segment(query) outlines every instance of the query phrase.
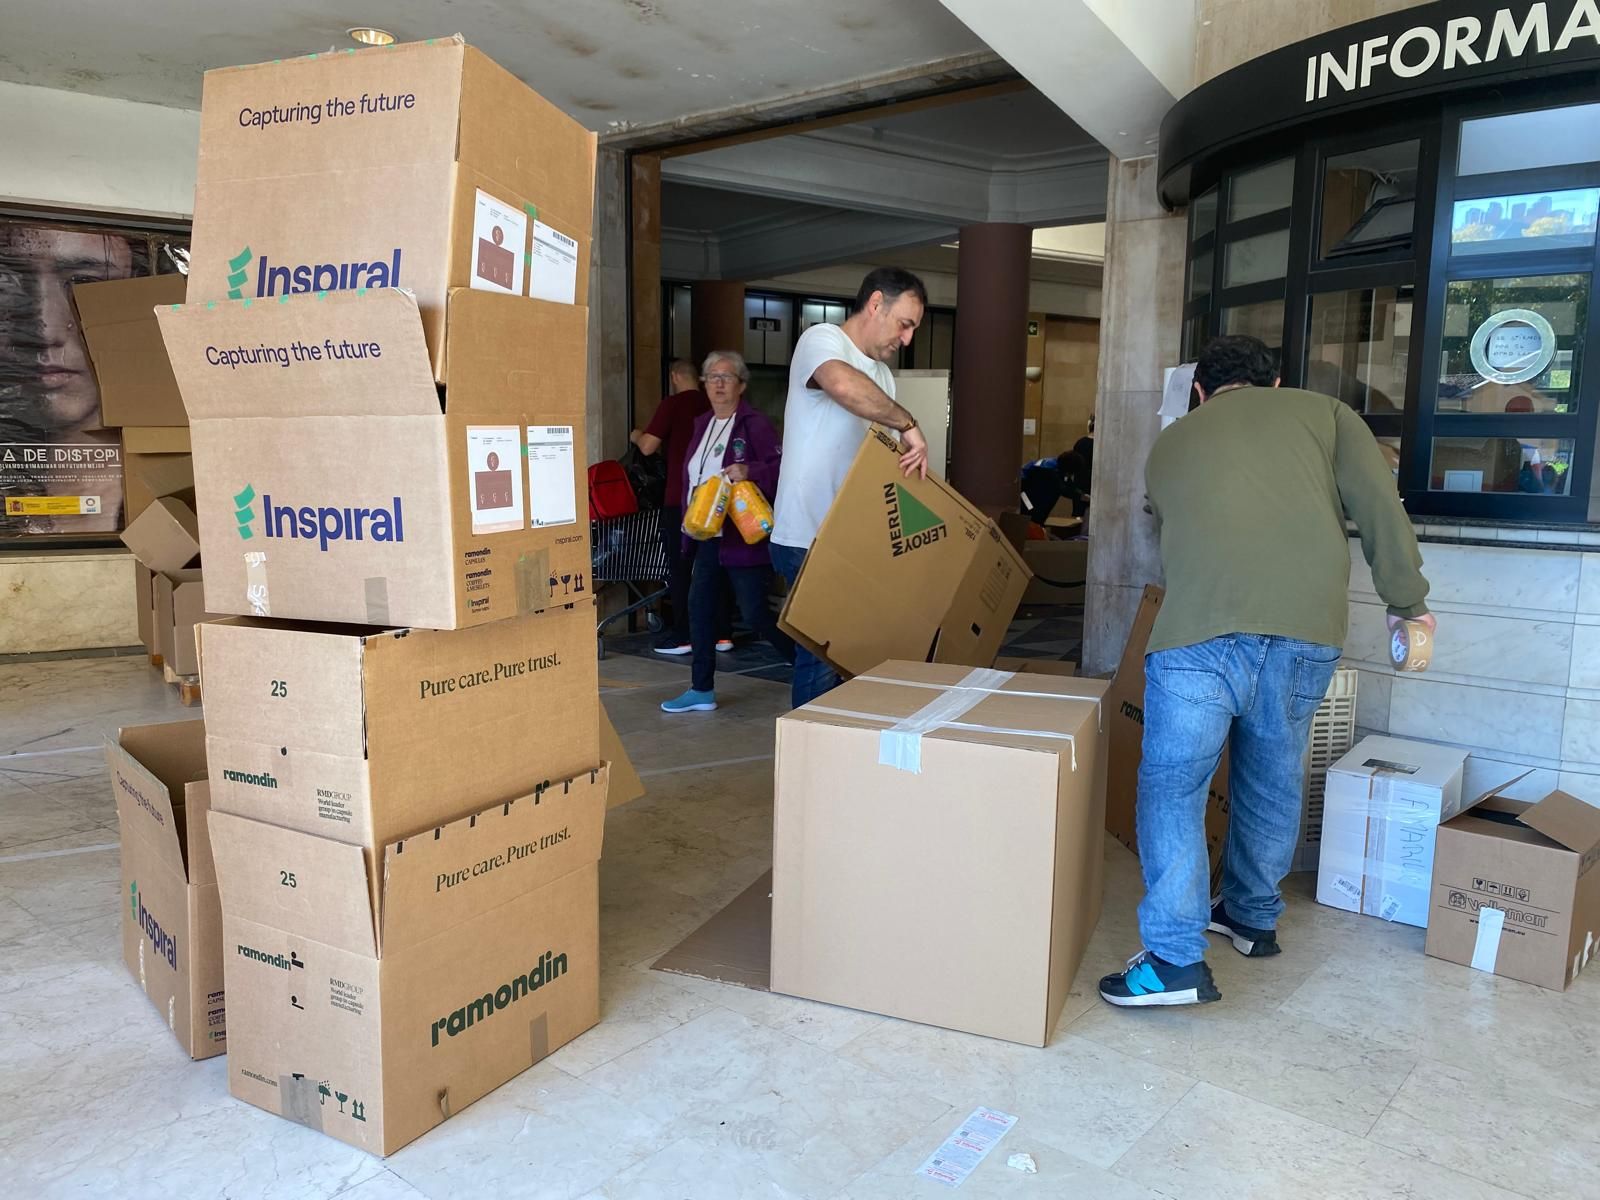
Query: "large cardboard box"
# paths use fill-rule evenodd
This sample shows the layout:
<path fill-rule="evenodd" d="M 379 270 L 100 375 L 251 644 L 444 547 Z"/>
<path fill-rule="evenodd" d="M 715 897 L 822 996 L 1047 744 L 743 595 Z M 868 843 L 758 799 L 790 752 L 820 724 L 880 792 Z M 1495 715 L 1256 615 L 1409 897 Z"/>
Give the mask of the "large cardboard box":
<path fill-rule="evenodd" d="M 135 580 L 134 601 L 140 642 L 149 654 L 160 654 L 155 633 L 153 571 L 134 558 L 134 576 Z"/>
<path fill-rule="evenodd" d="M 108 427 L 135 426 L 186 426 L 187 418 L 156 322 L 155 308 L 185 300 L 186 277 L 177 273 L 78 285 L 72 291 L 84 340 L 95 371 L 100 398 L 101 425 Z"/>
<path fill-rule="evenodd" d="M 1145 665 L 1146 648 L 1165 592 L 1149 585 L 1144 589 L 1119 666 L 1106 695 L 1106 712 L 1109 731 L 1109 761 L 1105 829 L 1130 850 L 1138 854 L 1136 818 L 1139 768 L 1141 763 L 1144 728 Z M 1229 756 L 1225 747 L 1209 789 L 1205 821 L 1205 831 L 1212 870 L 1213 895 L 1218 888 L 1229 814 Z"/>
<path fill-rule="evenodd" d="M 1325 785 L 1317 899 L 1325 905 L 1424 928 L 1428 923 L 1437 827 L 1460 811 L 1467 751 L 1433 744 L 1386 737 L 1367 737 L 1329 769 Z"/>
<path fill-rule="evenodd" d="M 1032 576 L 1020 602 L 1024 605 L 1055 605 L 1084 604 L 1089 544 L 1087 539 L 1052 539 L 1025 541 L 1022 550 L 1022 557 Z"/>
<path fill-rule="evenodd" d="M 208 827 L 209 808 L 204 722 L 197 720 L 124 728 L 106 747 L 120 829 L 122 888 L 121 922 L 124 959 L 132 974 L 191 1059 L 204 1059 L 226 1050 L 222 952 L 222 918 Z"/>
<path fill-rule="evenodd" d="M 993 663 L 1030 576 L 1021 558 L 992 521 L 936 475 L 906 478 L 899 468 L 898 442 L 874 428 L 864 441 L 787 598 L 779 622 L 784 630 L 844 675 L 860 674 L 887 660 L 927 661 L 978 667 Z"/>
<path fill-rule="evenodd" d="M 566 608 L 460 631 L 382 630 L 248 619 L 224 620 L 199 627 L 214 808 L 377 852 L 388 843 L 572 775 L 600 761 L 598 684 L 592 601 Z"/>
<path fill-rule="evenodd" d="M 1428 955 L 1559 991 L 1569 986 L 1600 948 L 1600 820 L 1600 810 L 1558 790 L 1536 803 L 1512 800 L 1492 792 L 1440 827 L 1437 834 L 1426 950 Z"/>
<path fill-rule="evenodd" d="M 242 817 L 216 813 L 211 824 L 224 914 L 226 981 L 231 997 L 228 1073 L 233 1096 L 377 1154 L 392 1153 L 587 1030 L 598 1021 L 598 874 L 607 782 L 602 768 L 385 847 L 375 866 L 355 847 Z"/>
<path fill-rule="evenodd" d="M 1100 912 L 1102 895 L 1105 756 L 1100 722 L 1103 682 L 894 661 L 881 666 L 778 720 L 770 976 L 774 991 L 1033 1045 L 1048 1041 Z"/>
<path fill-rule="evenodd" d="M 155 651 L 177 676 L 192 676 L 198 674 L 199 666 L 195 632 L 195 625 L 219 618 L 205 611 L 203 599 L 203 578 L 200 568 L 155 575 L 153 579 L 153 632 L 156 643 Z"/>
<path fill-rule="evenodd" d="M 352 288 L 404 288 L 417 295 L 437 380 L 446 382 L 448 346 L 457 331 L 447 325 L 446 293 L 459 286 L 580 305 L 587 304 L 596 136 L 458 37 L 209 71 L 204 81 L 188 300 L 274 299 Z"/>
<path fill-rule="evenodd" d="M 160 313 L 160 323 L 190 415 L 208 609 L 220 613 L 442 629 L 464 628 L 589 596 L 589 523 L 580 498 L 585 475 L 586 309 L 458 289 L 450 293 L 446 315 L 451 345 L 445 401 L 434 384 L 415 299 L 388 289 L 258 303 L 190 304 Z"/>
<path fill-rule="evenodd" d="M 188 567 L 199 555 L 200 545 L 196 514 L 178 498 L 168 496 L 157 499 L 124 530 L 120 538 L 138 560 L 156 572 L 176 572 Z"/>
<path fill-rule="evenodd" d="M 192 457 L 187 454 L 132 454 L 125 451 L 123 457 L 124 499 L 124 526 L 130 524 L 159 498 L 174 497 L 194 508 L 194 482 Z"/>

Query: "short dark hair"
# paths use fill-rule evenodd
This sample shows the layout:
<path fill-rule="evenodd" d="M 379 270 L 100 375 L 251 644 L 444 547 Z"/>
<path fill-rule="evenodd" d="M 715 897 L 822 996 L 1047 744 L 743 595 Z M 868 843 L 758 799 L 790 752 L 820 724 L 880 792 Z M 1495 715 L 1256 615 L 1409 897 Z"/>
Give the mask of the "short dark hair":
<path fill-rule="evenodd" d="M 879 267 L 865 275 L 851 309 L 852 314 L 859 313 L 864 310 L 874 293 L 882 293 L 885 302 L 891 306 L 901 295 L 908 293 L 913 295 L 926 307 L 928 300 L 925 285 L 915 274 L 900 268 L 892 267 Z"/>
<path fill-rule="evenodd" d="M 685 380 L 690 382 L 692 387 L 700 384 L 700 372 L 694 363 L 689 360 L 680 358 L 671 361 L 668 373 L 669 380 Z"/>
<path fill-rule="evenodd" d="M 1197 364 L 1194 382 L 1209 395 L 1224 387 L 1240 384 L 1259 387 L 1270 387 L 1279 377 L 1276 355 L 1259 339 L 1246 335 L 1224 335 L 1210 341 L 1200 355 Z"/>

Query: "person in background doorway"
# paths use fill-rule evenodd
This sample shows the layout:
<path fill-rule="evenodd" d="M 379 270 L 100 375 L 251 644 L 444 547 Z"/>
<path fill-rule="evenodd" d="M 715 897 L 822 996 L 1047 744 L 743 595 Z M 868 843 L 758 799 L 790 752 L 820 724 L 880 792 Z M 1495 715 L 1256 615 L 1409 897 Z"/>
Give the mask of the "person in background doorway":
<path fill-rule="evenodd" d="M 1081 495 L 1074 503 L 1074 515 L 1083 516 L 1089 504 L 1092 483 L 1095 429 L 1095 417 L 1092 413 L 1088 420 L 1087 433 L 1074 444 L 1073 452 L 1081 463 L 1081 469 L 1075 477 L 1074 482 Z"/>
<path fill-rule="evenodd" d="M 667 713 L 711 711 L 718 707 L 714 689 L 717 626 L 721 595 L 730 582 L 745 621 L 758 636 L 765 637 L 787 659 L 793 659 L 793 642 L 778 629 L 769 601 L 772 572 L 768 540 L 748 544 L 729 520 L 719 536 L 699 543 L 683 537 L 684 551 L 693 561 L 689 606 L 693 654 L 693 675 L 690 689 L 660 706 Z M 780 481 L 781 440 L 768 418 L 743 399 L 750 373 L 741 355 L 731 351 L 715 351 L 705 360 L 703 377 L 711 408 L 696 420 L 682 472 L 681 491 L 686 500 L 701 483 L 721 473 L 732 483 L 753 481 L 767 497 L 775 493 Z"/>
<path fill-rule="evenodd" d="M 783 440 L 785 467 L 775 501 L 775 527 L 772 537 L 772 564 L 792 587 L 805 558 L 871 423 L 879 424 L 900 433 L 904 473 L 927 475 L 927 442 L 911 413 L 894 401 L 894 378 L 889 366 L 910 343 L 924 315 L 927 299 L 925 286 L 914 274 L 895 268 L 876 268 L 865 277 L 843 325 L 815 324 L 798 338 L 791 360 Z M 802 647 L 796 650 L 791 702 L 797 708 L 838 685 L 840 679 L 828 666 Z"/>
<path fill-rule="evenodd" d="M 630 440 L 645 456 L 663 452 L 666 460 L 666 493 L 660 513 L 660 533 L 668 564 L 668 596 L 672 623 L 655 642 L 655 652 L 680 657 L 691 653 L 689 602 L 691 560 L 683 554 L 681 528 L 685 498 L 682 493 L 684 461 L 697 419 L 710 409 L 709 400 L 701 388 L 694 364 L 685 359 L 674 360 L 669 369 L 670 394 L 663 398 L 645 430 L 632 430 Z M 718 650 L 732 650 L 732 639 L 723 637 L 718 640 Z M 724 618 L 721 632 L 727 632 L 728 621 Z"/>
<path fill-rule="evenodd" d="M 1064 451 L 1054 458 L 1044 458 L 1025 464 L 1020 475 L 1020 498 L 1022 513 L 1035 524 L 1042 526 L 1051 517 L 1058 502 L 1064 497 L 1071 498 L 1074 516 L 1082 516 L 1078 505 L 1085 496 L 1077 481 L 1086 470 L 1076 451 Z"/>
<path fill-rule="evenodd" d="M 1406 617 L 1432 623 L 1416 537 L 1377 442 L 1361 417 L 1334 397 L 1280 387 L 1271 352 L 1256 338 L 1232 336 L 1215 339 L 1200 356 L 1194 382 L 1201 405 L 1160 434 L 1146 463 L 1146 489 L 1160 528 L 1160 553 L 1168 589 L 1149 641 L 1136 833 L 1147 891 L 1138 913 L 1143 950 L 1120 972 L 1100 981 L 1101 997 L 1118 1006 L 1195 1004 L 1221 998 L 1205 959 L 1207 930 L 1225 935 L 1242 955 L 1260 957 L 1279 954 L 1276 926 L 1283 907 L 1280 885 L 1291 865 L 1301 820 L 1303 763 L 1311 721 L 1331 682 L 1347 631 L 1350 558 L 1345 516 L 1354 519 L 1378 594 L 1388 603 L 1391 629 Z M 1230 821 L 1223 857 L 1220 897 L 1212 897 L 1205 824 L 1208 788 L 1225 745 L 1231 747 Z"/>

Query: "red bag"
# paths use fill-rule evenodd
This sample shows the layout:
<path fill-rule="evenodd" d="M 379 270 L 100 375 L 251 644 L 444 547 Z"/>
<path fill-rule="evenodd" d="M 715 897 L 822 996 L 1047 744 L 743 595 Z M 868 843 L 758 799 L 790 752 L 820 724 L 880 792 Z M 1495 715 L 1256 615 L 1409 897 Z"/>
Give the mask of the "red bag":
<path fill-rule="evenodd" d="M 588 469 L 589 500 L 592 520 L 630 515 L 639 511 L 636 495 L 626 471 L 620 462 L 612 459 L 591 465 Z"/>

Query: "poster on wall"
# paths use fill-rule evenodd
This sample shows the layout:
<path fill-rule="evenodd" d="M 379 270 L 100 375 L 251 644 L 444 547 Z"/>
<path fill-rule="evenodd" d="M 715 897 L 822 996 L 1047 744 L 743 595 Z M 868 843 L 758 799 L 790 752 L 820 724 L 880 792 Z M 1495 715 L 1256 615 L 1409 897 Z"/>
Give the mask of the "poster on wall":
<path fill-rule="evenodd" d="M 72 302 L 71 288 L 77 284 L 184 270 L 185 239 L 144 231 L 0 217 L 0 540 L 113 534 L 122 527 L 123 491 L 120 430 L 100 427 L 98 388 Z"/>

